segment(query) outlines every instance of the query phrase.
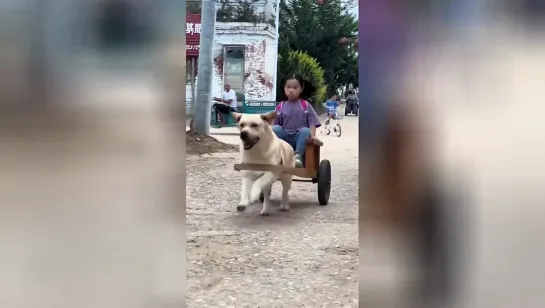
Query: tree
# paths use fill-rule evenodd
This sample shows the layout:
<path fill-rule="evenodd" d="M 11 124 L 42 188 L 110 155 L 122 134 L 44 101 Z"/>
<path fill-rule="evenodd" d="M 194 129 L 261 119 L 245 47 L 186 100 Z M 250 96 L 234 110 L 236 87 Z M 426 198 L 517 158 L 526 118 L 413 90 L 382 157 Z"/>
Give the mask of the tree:
<path fill-rule="evenodd" d="M 301 51 L 290 51 L 287 55 L 279 57 L 278 62 L 278 70 L 286 73 L 285 76 L 296 74 L 300 74 L 315 87 L 315 91 L 309 99 L 311 104 L 315 105 L 325 101 L 327 87 L 325 86 L 324 79 L 324 71 L 315 59 L 311 57 L 306 53 Z M 283 92 L 283 88 L 281 84 L 279 84 L 277 88 L 277 98 L 280 98 L 284 96 Z M 279 83 L 283 81 L 279 78 Z"/>
<path fill-rule="evenodd" d="M 359 77 L 358 60 L 357 53 L 356 49 L 352 46 L 347 46 L 348 52 L 340 57 L 340 68 L 336 72 L 337 77 L 337 81 L 340 85 L 345 87 L 345 91 L 350 87 L 354 88 L 358 87 L 359 81 Z"/>
<path fill-rule="evenodd" d="M 192 0 L 190 1 L 188 0 L 186 3 L 186 14 L 201 14 L 202 8 L 202 2 L 200 1 L 196 1 Z"/>
<path fill-rule="evenodd" d="M 338 39 L 345 38 L 355 39 L 357 37 L 358 23 L 354 16 L 348 14 L 346 7 L 341 0 L 328 0 L 318 3 L 314 0 L 285 0 L 280 2 L 279 49 L 279 55 L 283 56 L 294 50 L 304 51 L 310 56 L 316 59 L 319 64 L 324 70 L 324 75 L 328 96 L 335 93 L 342 86 L 346 86 L 346 82 L 352 83 L 357 75 L 357 54 L 354 48 L 340 44 Z M 281 70 L 279 74 L 285 74 Z"/>
<path fill-rule="evenodd" d="M 267 23 L 275 27 L 275 16 L 271 16 L 267 19 L 266 13 L 262 12 L 258 12 L 256 8 L 256 4 L 262 0 L 219 0 L 219 6 L 217 13 L 216 20 L 222 22 L 251 22 L 255 24 L 260 23 Z"/>

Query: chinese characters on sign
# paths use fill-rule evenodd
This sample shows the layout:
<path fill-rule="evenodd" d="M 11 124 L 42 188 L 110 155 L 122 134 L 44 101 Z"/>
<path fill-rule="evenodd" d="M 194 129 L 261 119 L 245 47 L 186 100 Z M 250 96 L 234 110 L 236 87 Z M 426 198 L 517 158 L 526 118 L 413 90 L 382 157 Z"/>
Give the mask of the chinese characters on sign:
<path fill-rule="evenodd" d="M 187 14 L 186 17 L 186 55 L 192 57 L 197 57 L 199 53 L 200 42 L 201 28 L 201 16 L 198 14 Z"/>
<path fill-rule="evenodd" d="M 196 34 L 200 35 L 201 31 L 201 25 L 200 23 L 196 24 L 197 23 L 192 23 L 188 22 L 187 24 L 186 22 L 186 34 L 190 34 L 192 35 Z"/>

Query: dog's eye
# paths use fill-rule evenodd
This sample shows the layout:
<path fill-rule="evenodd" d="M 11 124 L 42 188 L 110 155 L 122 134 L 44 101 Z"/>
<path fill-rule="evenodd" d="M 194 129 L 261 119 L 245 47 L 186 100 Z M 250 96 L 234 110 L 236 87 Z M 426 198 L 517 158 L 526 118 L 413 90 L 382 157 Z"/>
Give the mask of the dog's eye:
<path fill-rule="evenodd" d="M 239 125 L 242 129 L 245 125 L 244 123 L 240 123 Z"/>
<path fill-rule="evenodd" d="M 251 126 L 253 128 L 257 128 L 259 125 L 256 123 L 252 123 Z"/>

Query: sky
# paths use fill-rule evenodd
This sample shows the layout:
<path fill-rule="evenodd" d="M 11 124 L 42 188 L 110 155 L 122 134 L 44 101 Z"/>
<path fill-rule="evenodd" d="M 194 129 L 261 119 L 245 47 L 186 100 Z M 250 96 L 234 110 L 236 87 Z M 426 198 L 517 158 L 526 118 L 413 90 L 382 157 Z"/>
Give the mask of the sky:
<path fill-rule="evenodd" d="M 357 18 L 359 14 L 359 7 L 357 4 L 355 7 L 350 10 L 351 14 L 354 14 Z"/>

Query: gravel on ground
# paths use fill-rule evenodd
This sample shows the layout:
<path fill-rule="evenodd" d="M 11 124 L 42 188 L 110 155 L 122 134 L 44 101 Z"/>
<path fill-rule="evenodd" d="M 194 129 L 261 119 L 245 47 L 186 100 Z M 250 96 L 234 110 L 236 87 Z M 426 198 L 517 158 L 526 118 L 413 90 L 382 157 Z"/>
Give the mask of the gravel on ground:
<path fill-rule="evenodd" d="M 326 137 L 329 150 L 323 151 L 322 159 L 328 158 L 332 164 L 332 188 L 330 202 L 326 207 L 318 205 L 315 184 L 295 182 L 290 192 L 291 212 L 272 211 L 269 217 L 258 216 L 261 204 L 252 205 L 244 212 L 240 213 L 235 210 L 239 200 L 240 178 L 232 165 L 239 160 L 238 151 L 197 155 L 187 155 L 186 164 L 187 176 L 186 197 L 187 263 L 187 307 L 358 307 L 358 184 L 357 156 L 351 151 L 337 149 L 333 143 L 352 145 L 350 137 Z M 272 194 L 273 205 L 278 207 L 282 186 L 275 183 Z"/>

